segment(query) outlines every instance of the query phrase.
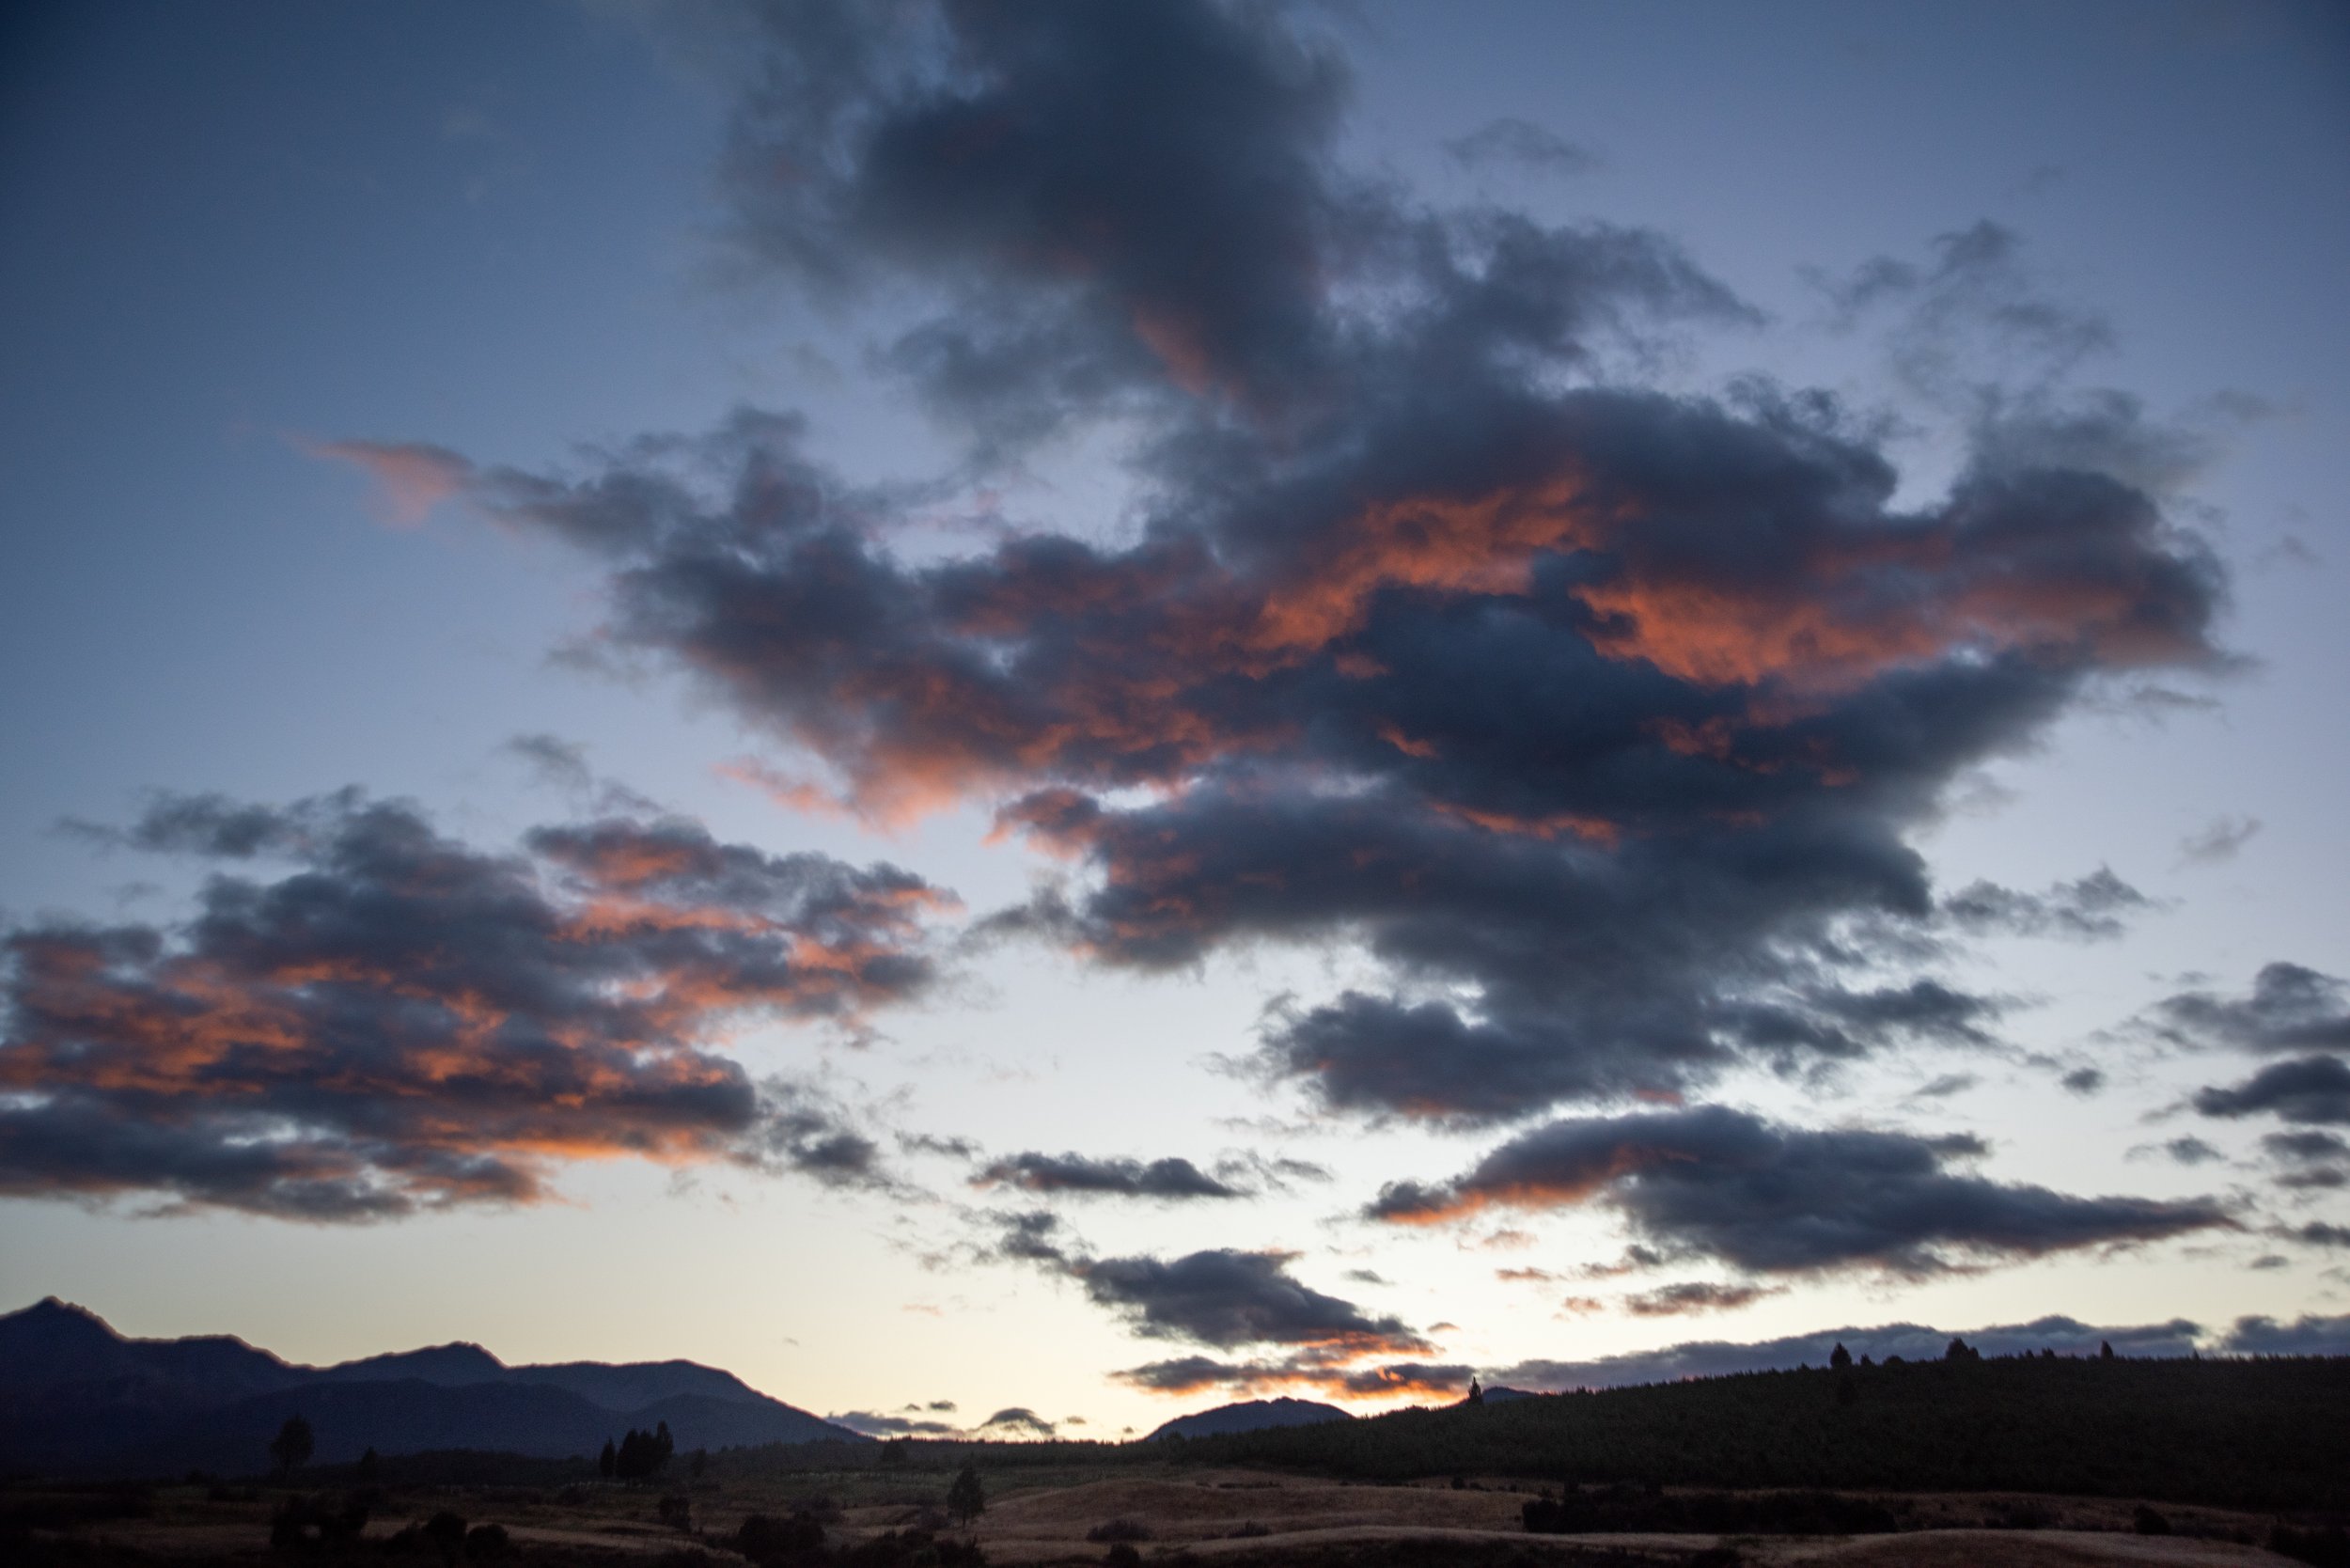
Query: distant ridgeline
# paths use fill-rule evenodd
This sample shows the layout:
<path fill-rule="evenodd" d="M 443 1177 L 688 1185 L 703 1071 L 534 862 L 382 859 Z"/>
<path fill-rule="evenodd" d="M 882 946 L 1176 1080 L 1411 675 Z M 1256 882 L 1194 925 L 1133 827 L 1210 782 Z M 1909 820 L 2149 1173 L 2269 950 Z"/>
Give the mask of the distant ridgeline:
<path fill-rule="evenodd" d="M 1157 1447 L 1184 1464 L 1278 1466 L 1371 1481 L 1478 1474 L 1536 1479 L 1548 1483 L 1641 1482 L 1678 1486 L 2029 1492 L 2141 1497 L 2259 1508 L 2350 1508 L 2350 1357 L 2094 1359 L 1963 1356 L 1937 1361 L 1744 1374 L 1535 1398 L 1492 1389 L 1482 1403 L 1205 1436 Z"/>
<path fill-rule="evenodd" d="M 456 1449 L 544 1457 L 596 1456 L 603 1443 L 635 1428 L 650 1433 L 665 1423 L 682 1450 L 831 1440 L 867 1445 L 870 1439 L 753 1390 L 729 1373 L 690 1362 L 508 1366 L 476 1344 L 452 1344 L 317 1368 L 297 1366 L 227 1336 L 148 1341 L 122 1338 L 96 1315 L 53 1298 L 0 1318 L 0 1474 L 166 1475 L 196 1468 L 228 1476 L 270 1469 L 269 1445 L 289 1417 L 300 1414 L 315 1435 L 315 1465 L 351 1464 L 371 1448 L 384 1456 Z"/>

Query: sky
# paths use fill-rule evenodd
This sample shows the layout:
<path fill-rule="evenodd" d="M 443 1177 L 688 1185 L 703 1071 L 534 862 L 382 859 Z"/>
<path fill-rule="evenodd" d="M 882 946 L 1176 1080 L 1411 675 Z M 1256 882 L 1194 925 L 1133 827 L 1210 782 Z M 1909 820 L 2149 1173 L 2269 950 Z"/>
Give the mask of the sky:
<path fill-rule="evenodd" d="M 21 8 L 0 50 L 0 1309 L 59 1294 L 141 1336 L 226 1331 L 311 1363 L 461 1339 L 513 1360 L 695 1358 L 866 1431 L 1113 1437 L 1229 1399 L 1290 1393 L 1368 1410 L 1458 1398 L 1471 1378 L 1553 1388 L 1934 1346 L 2350 1351 L 2350 849 L 2340 828 L 2350 547 L 2350 24 L 2324 4 L 265 4 Z"/>

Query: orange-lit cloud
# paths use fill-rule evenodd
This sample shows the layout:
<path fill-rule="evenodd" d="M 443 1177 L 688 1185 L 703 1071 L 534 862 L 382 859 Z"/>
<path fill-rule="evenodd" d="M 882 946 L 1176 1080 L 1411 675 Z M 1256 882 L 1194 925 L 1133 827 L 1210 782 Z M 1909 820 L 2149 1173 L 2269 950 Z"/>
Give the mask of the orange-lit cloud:
<path fill-rule="evenodd" d="M 375 1217 L 427 1207 L 540 1200 L 560 1165 L 626 1156 L 672 1166 L 714 1161 L 791 1168 L 831 1182 L 878 1182 L 874 1145 L 821 1101 L 783 1084 L 758 1085 L 721 1050 L 730 1028 L 762 1017 L 825 1018 L 854 1027 L 870 1010 L 920 990 L 931 975 L 922 925 L 952 900 L 904 873 L 719 843 L 691 823 L 615 819 L 531 834 L 525 855 L 489 855 L 440 837 L 412 809 L 344 794 L 274 810 L 196 797 L 163 801 L 123 840 L 233 859 L 273 855 L 295 867 L 277 880 L 215 876 L 199 917 L 179 930 L 49 925 L 18 930 L 6 943 L 7 1030 L 0 1052 L 0 1190 L 54 1195 L 127 1193 L 320 1220 Z"/>

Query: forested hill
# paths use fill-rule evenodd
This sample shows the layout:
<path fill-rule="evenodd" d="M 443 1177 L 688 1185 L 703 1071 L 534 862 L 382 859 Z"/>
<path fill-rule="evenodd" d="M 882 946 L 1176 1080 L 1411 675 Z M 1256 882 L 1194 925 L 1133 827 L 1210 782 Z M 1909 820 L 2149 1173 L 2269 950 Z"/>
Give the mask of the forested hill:
<path fill-rule="evenodd" d="M 2013 1358 L 1747 1374 L 1438 1409 L 1402 1411 L 1372 1419 L 1187 1439 L 1177 1450 L 1185 1464 L 1284 1466 L 1362 1479 L 1392 1480 L 1449 1474 L 1527 1477 L 1549 1482 L 1636 1482 L 1675 1485 L 1910 1490 L 2003 1490 L 2130 1497 L 2256 1507 L 2350 1507 L 2350 1357 L 2124 1360 Z"/>

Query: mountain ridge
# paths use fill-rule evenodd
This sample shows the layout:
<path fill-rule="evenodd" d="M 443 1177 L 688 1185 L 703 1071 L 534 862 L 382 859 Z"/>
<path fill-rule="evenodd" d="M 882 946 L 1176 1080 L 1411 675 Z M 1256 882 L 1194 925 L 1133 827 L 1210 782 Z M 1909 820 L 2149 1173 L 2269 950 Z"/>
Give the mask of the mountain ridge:
<path fill-rule="evenodd" d="M 290 1414 L 303 1414 L 317 1434 L 317 1463 L 353 1461 L 369 1447 L 387 1454 L 453 1448 L 491 1449 L 547 1458 L 587 1454 L 627 1429 L 668 1424 L 681 1449 L 717 1448 L 758 1443 L 870 1439 L 752 1388 L 730 1372 L 689 1361 L 508 1365 L 478 1343 L 458 1341 L 315 1367 L 293 1363 L 231 1335 L 148 1340 L 123 1336 L 96 1312 L 52 1295 L 0 1319 L 0 1469 L 82 1473 L 162 1473 L 192 1467 L 240 1472 L 267 1468 L 267 1440 Z"/>

